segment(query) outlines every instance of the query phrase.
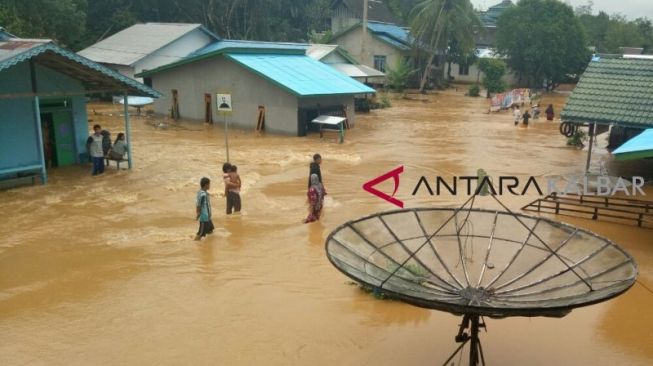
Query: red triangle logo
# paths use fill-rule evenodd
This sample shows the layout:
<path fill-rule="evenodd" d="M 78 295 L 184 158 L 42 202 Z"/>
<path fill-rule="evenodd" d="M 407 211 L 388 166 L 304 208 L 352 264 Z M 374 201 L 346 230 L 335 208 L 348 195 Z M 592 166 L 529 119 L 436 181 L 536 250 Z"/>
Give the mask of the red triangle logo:
<path fill-rule="evenodd" d="M 404 172 L 404 165 L 397 168 L 382 175 L 367 182 L 363 185 L 363 189 L 368 192 L 376 196 L 401 208 L 405 207 L 403 201 L 399 200 L 394 197 L 399 187 L 400 181 L 399 176 Z M 394 180 L 394 190 L 391 196 L 374 188 L 378 184 L 387 180 L 391 178 L 395 179 Z"/>

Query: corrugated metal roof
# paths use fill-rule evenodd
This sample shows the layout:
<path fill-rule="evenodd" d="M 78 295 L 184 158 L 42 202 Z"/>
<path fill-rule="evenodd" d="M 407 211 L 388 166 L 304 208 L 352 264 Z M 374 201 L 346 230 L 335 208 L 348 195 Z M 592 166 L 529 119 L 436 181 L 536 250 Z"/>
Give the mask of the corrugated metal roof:
<path fill-rule="evenodd" d="M 81 81 L 87 90 L 101 88 L 107 91 L 126 91 L 135 96 L 142 96 L 161 97 L 158 92 L 132 79 L 122 75 L 106 67 L 59 47 L 51 41 L 42 39 L 35 40 L 14 38 L 6 41 L 0 41 L 0 72 L 20 63 L 33 59 L 38 63 Z"/>
<path fill-rule="evenodd" d="M 243 53 L 290 54 L 304 55 L 309 44 L 249 41 L 229 40 L 220 40 L 192 53 L 188 56 L 178 61 L 155 68 L 151 70 L 146 70 L 134 76 L 139 77 L 145 77 L 186 64 L 191 63 L 207 58 L 214 57 L 227 52 L 232 53 Z"/>
<path fill-rule="evenodd" d="M 381 77 L 385 77 L 384 73 L 373 68 L 369 67 L 365 65 L 359 65 L 341 63 L 331 64 L 328 65 L 350 77 L 355 78 Z"/>
<path fill-rule="evenodd" d="M 130 66 L 156 51 L 180 38 L 188 33 L 197 29 L 201 29 L 213 37 L 219 39 L 200 24 L 172 23 L 146 23 L 144 24 L 136 24 L 117 33 L 79 52 L 79 54 L 93 61 L 104 63 Z M 170 55 L 172 62 L 180 59 L 188 55 Z"/>
<path fill-rule="evenodd" d="M 7 30 L 2 27 L 0 27 L 0 41 L 2 41 L 7 40 L 13 38 L 17 38 L 12 34 L 7 31 Z"/>
<path fill-rule="evenodd" d="M 406 51 L 411 49 L 413 44 L 413 40 L 408 29 L 394 24 L 369 21 L 367 27 L 374 37 L 402 51 Z M 362 26 L 362 23 L 357 23 L 351 27 L 333 36 L 332 41 Z"/>
<path fill-rule="evenodd" d="M 481 21 L 485 27 L 496 27 L 496 23 L 498 18 L 503 14 L 504 11 L 515 5 L 509 0 L 504 0 L 500 3 L 490 7 L 485 11 L 479 13 L 479 17 Z"/>
<path fill-rule="evenodd" d="M 647 59 L 637 59 L 609 56 L 596 56 L 589 64 L 579 81 L 562 112 L 561 117 L 564 122 L 611 124 L 643 128 L 653 127 L 653 60 Z"/>
<path fill-rule="evenodd" d="M 338 48 L 338 45 L 316 44 L 311 44 L 306 51 L 306 55 L 318 61 L 322 59 L 330 54 Z"/>
<path fill-rule="evenodd" d="M 255 54 L 243 54 L 229 53 L 225 55 L 239 64 L 300 97 L 334 95 L 348 95 L 370 93 L 375 93 L 374 89 L 370 88 L 329 66 L 304 55 Z"/>
<path fill-rule="evenodd" d="M 228 50 L 242 50 L 246 51 L 257 50 L 283 50 L 304 51 L 309 48 L 309 44 L 297 43 L 270 42 L 254 41 L 229 40 L 220 40 L 208 45 L 203 48 L 192 53 L 187 57 L 190 58 L 201 56 L 213 53 L 217 53 Z"/>
<path fill-rule="evenodd" d="M 617 160 L 628 160 L 647 157 L 653 157 L 653 129 L 646 129 L 640 134 L 627 141 L 613 152 Z"/>

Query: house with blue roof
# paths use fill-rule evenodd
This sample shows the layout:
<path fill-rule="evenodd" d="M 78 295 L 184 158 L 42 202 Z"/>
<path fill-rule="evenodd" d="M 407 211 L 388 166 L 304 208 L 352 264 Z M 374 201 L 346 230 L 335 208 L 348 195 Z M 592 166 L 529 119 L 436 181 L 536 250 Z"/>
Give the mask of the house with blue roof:
<path fill-rule="evenodd" d="M 154 109 L 157 114 L 171 114 L 175 117 L 208 122 L 221 121 L 215 103 L 216 94 L 231 94 L 232 108 L 229 123 L 241 128 L 252 129 L 257 127 L 263 109 L 265 131 L 302 137 L 311 126 L 310 121 L 318 115 L 336 111 L 345 114 L 351 126 L 355 123 L 354 96 L 375 93 L 375 90 L 323 63 L 306 55 L 309 44 L 220 40 L 198 50 L 183 59 L 136 75 L 150 79 L 153 87 L 163 93 L 164 97 L 154 102 Z"/>
<path fill-rule="evenodd" d="M 373 21 L 367 21 L 367 32 L 364 32 L 362 22 L 357 23 L 342 32 L 336 34 L 331 38 L 330 43 L 338 44 L 360 63 L 385 73 L 389 69 L 395 68 L 401 59 L 408 59 L 411 55 L 413 41 L 407 28 L 392 24 Z"/>
<path fill-rule="evenodd" d="M 49 39 L 19 39 L 0 28 L 0 186 L 4 187 L 9 182 L 40 179 L 41 184 L 47 182 L 47 170 L 51 167 L 60 167 L 89 161 L 85 144 L 89 131 L 86 107 L 86 95 L 102 93 L 119 93 L 125 98 L 130 95 L 156 98 L 160 96 L 156 91 L 119 73 L 58 46 Z M 130 143 L 129 114 L 125 113 L 125 132 Z M 130 151 L 128 155 L 130 169 L 132 164 Z"/>

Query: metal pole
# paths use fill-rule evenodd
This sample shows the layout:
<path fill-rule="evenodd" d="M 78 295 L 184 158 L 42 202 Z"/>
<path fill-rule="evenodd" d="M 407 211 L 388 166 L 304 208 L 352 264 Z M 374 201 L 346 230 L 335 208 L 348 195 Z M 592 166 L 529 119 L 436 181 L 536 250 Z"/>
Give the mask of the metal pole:
<path fill-rule="evenodd" d="M 224 117 L 225 133 L 225 137 L 226 157 L 226 162 L 230 162 L 229 155 L 228 135 L 228 131 L 227 114 L 226 112 L 223 112 Z"/>
<path fill-rule="evenodd" d="M 589 144 L 587 160 L 586 167 L 586 173 L 589 173 L 590 169 L 592 152 L 594 137 L 595 124 L 590 124 L 589 129 Z"/>
<path fill-rule="evenodd" d="M 367 41 L 368 31 L 367 26 L 368 28 L 368 6 L 369 8 L 368 0 L 364 0 L 363 5 L 363 14 L 362 29 L 363 35 L 361 45 L 361 54 L 362 64 L 367 65 L 368 59 Z"/>
<path fill-rule="evenodd" d="M 128 96 L 126 91 L 123 97 L 124 106 L 125 124 L 125 128 L 127 141 L 128 163 L 128 168 L 132 170 L 132 150 L 131 127 L 128 108 Z"/>
<path fill-rule="evenodd" d="M 36 127 L 37 141 L 39 154 L 41 163 L 41 184 L 47 184 L 47 178 L 46 161 L 45 161 L 42 131 L 40 112 L 40 100 L 37 94 L 38 90 L 37 83 L 35 65 L 32 59 L 29 62 L 30 73 L 31 87 L 32 93 L 34 93 L 34 107 Z"/>
<path fill-rule="evenodd" d="M 46 185 L 47 181 L 47 176 L 46 163 L 44 153 L 42 129 L 41 123 L 40 110 L 40 106 L 39 97 L 35 95 L 34 100 L 34 106 L 35 114 L 36 128 L 38 148 L 40 158 L 41 166 L 41 183 Z"/>

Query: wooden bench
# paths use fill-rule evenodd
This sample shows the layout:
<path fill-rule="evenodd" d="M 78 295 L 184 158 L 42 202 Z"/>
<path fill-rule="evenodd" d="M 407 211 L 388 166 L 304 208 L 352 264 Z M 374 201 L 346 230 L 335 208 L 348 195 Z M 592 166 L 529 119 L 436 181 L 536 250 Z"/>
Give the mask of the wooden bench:
<path fill-rule="evenodd" d="M 110 157 L 105 157 L 105 164 L 107 167 L 110 166 L 110 161 L 112 161 L 116 162 L 116 166 L 119 171 L 120 168 L 120 164 L 123 163 L 128 163 L 128 159 L 123 158 L 121 159 L 117 159 Z"/>
<path fill-rule="evenodd" d="M 16 174 L 15 177 L 4 178 L 0 178 L 0 189 L 8 189 L 21 186 L 28 185 L 34 185 L 36 182 L 36 178 L 40 176 L 41 165 L 32 165 L 18 168 L 4 169 L 0 170 L 0 176 L 12 174 Z"/>

